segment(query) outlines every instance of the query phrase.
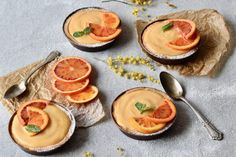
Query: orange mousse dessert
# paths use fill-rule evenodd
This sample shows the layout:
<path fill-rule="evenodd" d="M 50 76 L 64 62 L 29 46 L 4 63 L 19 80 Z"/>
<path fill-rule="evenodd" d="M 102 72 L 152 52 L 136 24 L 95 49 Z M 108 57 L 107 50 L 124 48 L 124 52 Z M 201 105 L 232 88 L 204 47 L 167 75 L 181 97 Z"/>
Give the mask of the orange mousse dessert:
<path fill-rule="evenodd" d="M 149 134 L 157 132 L 162 129 L 170 122 L 175 118 L 176 114 L 176 110 L 175 106 L 168 98 L 163 92 L 150 88 L 136 88 L 127 91 L 115 100 L 113 104 L 113 116 L 116 122 L 122 129 L 132 133 L 136 133 Z"/>
<path fill-rule="evenodd" d="M 16 143 L 25 148 L 35 150 L 46 147 L 55 145 L 61 142 L 65 138 L 68 133 L 71 123 L 71 122 L 67 114 L 58 107 L 52 104 L 45 100 L 32 100 L 21 105 L 17 113 L 14 117 L 11 126 L 11 133 L 13 138 Z"/>
<path fill-rule="evenodd" d="M 143 32 L 142 37 L 142 42 L 144 49 L 153 54 L 166 57 L 170 56 L 170 57 L 182 55 L 188 53 L 197 46 L 200 40 L 200 35 L 198 31 L 197 30 L 196 25 L 193 21 L 185 19 L 167 19 L 169 20 L 160 21 L 156 21 L 147 26 Z"/>
<path fill-rule="evenodd" d="M 116 13 L 100 8 L 82 8 L 72 13 L 65 22 L 64 27 L 64 31 L 67 37 L 68 37 L 74 42 L 81 45 L 92 46 L 97 46 L 113 41 L 121 32 L 120 23 L 120 19 Z"/>

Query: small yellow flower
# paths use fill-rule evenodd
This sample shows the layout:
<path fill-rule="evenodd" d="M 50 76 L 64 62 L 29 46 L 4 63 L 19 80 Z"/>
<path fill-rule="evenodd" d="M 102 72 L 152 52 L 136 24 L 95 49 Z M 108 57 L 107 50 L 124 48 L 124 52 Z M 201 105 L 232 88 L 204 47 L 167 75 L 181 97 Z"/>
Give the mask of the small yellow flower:
<path fill-rule="evenodd" d="M 89 152 L 86 152 L 84 153 L 85 157 L 94 157 L 93 153 Z"/>
<path fill-rule="evenodd" d="M 128 0 L 131 2 L 136 4 L 137 5 L 150 5 L 152 2 L 152 0 Z"/>
<path fill-rule="evenodd" d="M 134 8 L 132 12 L 133 15 L 136 16 L 138 15 L 139 11 L 139 9 L 138 8 Z"/>

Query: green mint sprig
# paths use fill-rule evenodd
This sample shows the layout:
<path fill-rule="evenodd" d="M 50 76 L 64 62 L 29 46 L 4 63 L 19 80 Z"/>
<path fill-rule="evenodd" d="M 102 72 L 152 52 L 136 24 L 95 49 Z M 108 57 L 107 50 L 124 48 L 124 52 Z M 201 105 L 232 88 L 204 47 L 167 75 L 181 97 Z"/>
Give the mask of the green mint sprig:
<path fill-rule="evenodd" d="M 172 28 L 173 26 L 173 22 L 171 22 L 163 26 L 162 27 L 162 31 L 164 32 Z"/>
<path fill-rule="evenodd" d="M 82 36 L 90 34 L 91 30 L 91 28 L 90 27 L 86 27 L 83 31 L 78 31 L 73 33 L 73 36 L 77 38 L 78 37 L 82 37 Z"/>
<path fill-rule="evenodd" d="M 153 110 L 153 108 L 149 107 L 146 106 L 148 105 L 138 102 L 134 104 L 136 105 L 135 106 L 140 112 L 142 114 L 145 112 Z"/>
<path fill-rule="evenodd" d="M 28 132 L 37 133 L 41 131 L 41 130 L 38 126 L 31 124 L 27 125 L 25 128 Z"/>

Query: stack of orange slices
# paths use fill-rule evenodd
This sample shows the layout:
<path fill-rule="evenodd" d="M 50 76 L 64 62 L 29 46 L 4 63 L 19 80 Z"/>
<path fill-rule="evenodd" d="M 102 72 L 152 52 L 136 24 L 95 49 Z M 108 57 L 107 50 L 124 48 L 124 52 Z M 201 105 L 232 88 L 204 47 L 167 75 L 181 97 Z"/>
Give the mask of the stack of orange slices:
<path fill-rule="evenodd" d="M 98 91 L 97 87 L 94 86 L 89 84 L 89 78 L 88 78 L 91 73 L 92 69 L 91 65 L 86 60 L 79 57 L 66 57 L 61 59 L 53 66 L 52 72 L 54 79 L 52 82 L 52 86 L 55 91 L 61 94 L 65 95 L 68 101 L 75 103 L 84 103 L 88 102 L 92 100 L 98 95 Z"/>
<path fill-rule="evenodd" d="M 170 48 L 178 50 L 190 50 L 197 46 L 200 40 L 200 35 L 196 27 L 196 25 L 193 21 L 186 19 L 168 19 L 170 20 L 166 20 L 167 25 L 168 24 L 170 24 L 173 26 L 172 29 L 176 30 L 180 36 L 180 37 L 174 40 L 169 42 L 168 45 Z"/>
<path fill-rule="evenodd" d="M 138 117 L 130 117 L 129 122 L 133 129 L 139 132 L 146 134 L 154 133 L 162 129 L 175 118 L 176 114 L 176 108 L 174 104 L 169 100 L 168 99 L 164 99 L 164 101 L 153 111 L 147 115 L 146 116 Z"/>
<path fill-rule="evenodd" d="M 120 18 L 115 13 L 111 12 L 101 12 L 101 18 L 102 22 L 99 26 L 99 24 L 92 23 L 89 23 L 89 26 L 91 30 L 90 37 L 98 41 L 105 42 L 113 40 L 115 38 L 120 35 L 121 31 L 122 31 L 120 27 Z"/>

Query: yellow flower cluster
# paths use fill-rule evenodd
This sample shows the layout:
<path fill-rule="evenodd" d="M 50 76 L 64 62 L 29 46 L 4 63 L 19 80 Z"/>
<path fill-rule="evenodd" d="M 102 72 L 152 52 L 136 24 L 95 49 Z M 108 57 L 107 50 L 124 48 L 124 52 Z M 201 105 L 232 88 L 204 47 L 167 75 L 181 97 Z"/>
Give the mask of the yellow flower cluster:
<path fill-rule="evenodd" d="M 128 64 L 137 65 L 142 65 L 147 66 L 150 70 L 155 71 L 154 65 L 153 65 L 151 60 L 148 58 L 141 57 L 137 56 L 138 57 L 130 56 L 126 56 L 124 57 L 118 56 L 114 58 L 110 57 L 108 57 L 106 61 L 107 64 L 112 71 L 122 77 L 124 77 L 127 79 L 138 80 L 142 82 L 146 79 L 154 83 L 160 83 L 160 81 L 149 75 L 145 75 L 144 73 L 135 71 L 128 71 L 124 69 L 122 65 Z"/>
<path fill-rule="evenodd" d="M 132 13 L 134 16 L 138 16 L 139 10 L 138 8 L 134 8 L 132 11 Z"/>
<path fill-rule="evenodd" d="M 151 5 L 152 4 L 152 0 L 128 0 L 131 2 L 136 4 L 137 5 Z"/>
<path fill-rule="evenodd" d="M 85 157 L 94 157 L 93 153 L 89 152 L 86 152 L 84 153 Z"/>
<path fill-rule="evenodd" d="M 152 4 L 152 0 L 128 0 L 131 2 L 137 5 L 146 6 L 147 5 L 151 5 Z M 141 9 L 138 8 L 134 8 L 132 11 L 132 13 L 134 16 L 138 16 L 141 10 L 142 12 L 143 10 L 143 12 L 147 10 L 144 8 L 139 8 Z M 151 15 L 146 15 L 149 16 Z"/>
<path fill-rule="evenodd" d="M 136 16 L 141 15 L 139 14 L 143 15 L 146 10 L 147 9 L 143 7 L 141 8 L 137 8 L 137 7 L 133 9 L 132 12 L 133 15 Z M 148 14 L 144 15 L 149 18 L 152 16 Z"/>

